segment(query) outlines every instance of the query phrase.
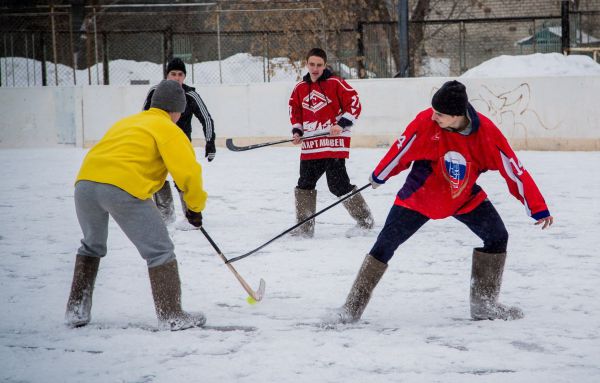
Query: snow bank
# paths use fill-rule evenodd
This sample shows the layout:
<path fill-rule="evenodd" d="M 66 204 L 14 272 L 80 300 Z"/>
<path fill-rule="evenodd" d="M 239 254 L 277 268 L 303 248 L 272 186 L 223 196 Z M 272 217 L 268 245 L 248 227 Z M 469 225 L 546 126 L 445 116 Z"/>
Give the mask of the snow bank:
<path fill-rule="evenodd" d="M 460 78 L 501 77 L 536 77 L 559 76 L 573 76 L 600 75 L 600 64 L 596 63 L 592 58 L 584 55 L 573 55 L 567 56 L 557 53 L 537 54 L 514 56 L 502 55 L 489 60 L 469 70 L 460 76 Z"/>

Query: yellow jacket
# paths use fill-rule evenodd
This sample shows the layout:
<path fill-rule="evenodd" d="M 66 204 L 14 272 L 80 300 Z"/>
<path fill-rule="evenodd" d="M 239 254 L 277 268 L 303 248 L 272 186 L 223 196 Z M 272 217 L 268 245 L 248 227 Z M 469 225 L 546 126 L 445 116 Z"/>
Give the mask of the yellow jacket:
<path fill-rule="evenodd" d="M 203 190 L 202 169 L 196 160 L 194 150 L 189 140 L 180 128 L 172 122 L 167 112 L 156 108 L 151 108 L 146 111 L 124 118 L 113 125 L 104 136 L 87 154 L 77 177 L 77 181 L 86 180 L 114 185 L 122 189 L 137 198 L 144 200 L 149 198 L 164 185 L 167 173 L 171 174 L 176 184 L 183 192 L 188 209 L 197 212 L 204 210 L 208 194 Z"/>

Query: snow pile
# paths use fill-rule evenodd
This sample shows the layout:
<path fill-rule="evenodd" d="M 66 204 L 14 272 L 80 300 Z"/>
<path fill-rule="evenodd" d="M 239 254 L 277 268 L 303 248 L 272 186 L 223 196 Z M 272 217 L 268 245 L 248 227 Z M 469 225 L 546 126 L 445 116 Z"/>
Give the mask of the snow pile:
<path fill-rule="evenodd" d="M 556 76 L 577 76 L 600 75 L 600 64 L 596 63 L 592 58 L 584 55 L 573 55 L 567 56 L 557 53 L 537 54 L 513 56 L 504 55 L 493 58 L 469 70 L 460 76 L 460 78 L 503 77 L 533 77 Z"/>
<path fill-rule="evenodd" d="M 270 59 L 245 53 L 239 53 L 220 61 L 210 61 L 192 64 L 186 64 L 188 82 L 193 84 L 246 83 L 260 82 L 295 81 L 299 80 L 304 69 L 300 62 L 294 62 L 286 58 L 281 57 Z M 162 65 L 150 62 L 140 62 L 129 60 L 112 60 L 109 65 L 109 77 L 111 85 L 129 85 L 133 82 L 146 81 L 150 84 L 158 83 L 163 77 Z M 16 87 L 42 85 L 42 65 L 40 61 L 18 57 L 0 58 L 1 78 L 3 85 Z M 75 83 L 73 78 L 74 72 L 77 80 L 77 85 L 94 85 L 103 84 L 103 64 L 99 63 L 87 69 L 73 71 L 71 67 L 66 65 L 47 62 L 46 66 L 48 86 L 55 85 L 56 81 L 55 72 L 60 86 L 69 86 Z M 350 68 L 345 70 L 350 73 Z"/>

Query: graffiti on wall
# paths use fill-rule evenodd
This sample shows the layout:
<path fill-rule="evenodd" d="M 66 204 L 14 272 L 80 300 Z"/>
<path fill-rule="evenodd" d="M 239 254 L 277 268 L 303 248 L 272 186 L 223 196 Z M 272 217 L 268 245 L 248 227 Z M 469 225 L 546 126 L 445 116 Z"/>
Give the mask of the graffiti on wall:
<path fill-rule="evenodd" d="M 527 83 L 522 83 L 510 91 L 497 92 L 484 85 L 481 86 L 476 94 L 470 96 L 470 101 L 475 109 L 488 117 L 510 138 L 524 138 L 526 146 L 530 130 L 539 132 L 539 129 L 550 131 L 558 129 L 561 123 L 551 126 L 546 122 L 534 108 L 530 107 L 531 95 L 531 86 Z"/>

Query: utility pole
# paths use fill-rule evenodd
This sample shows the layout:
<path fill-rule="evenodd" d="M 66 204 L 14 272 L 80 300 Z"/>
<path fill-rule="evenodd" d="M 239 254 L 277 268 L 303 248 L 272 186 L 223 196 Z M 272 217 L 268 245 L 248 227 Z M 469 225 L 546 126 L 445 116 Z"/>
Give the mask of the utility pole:
<path fill-rule="evenodd" d="M 569 6 L 570 0 L 562 0 L 561 5 L 561 46 L 563 54 L 567 54 L 570 47 L 570 33 L 569 10 Z"/>
<path fill-rule="evenodd" d="M 409 70 L 410 66 L 409 59 L 409 28 L 408 5 L 408 0 L 398 0 L 398 30 L 399 52 L 399 70 L 395 77 L 409 77 Z"/>

